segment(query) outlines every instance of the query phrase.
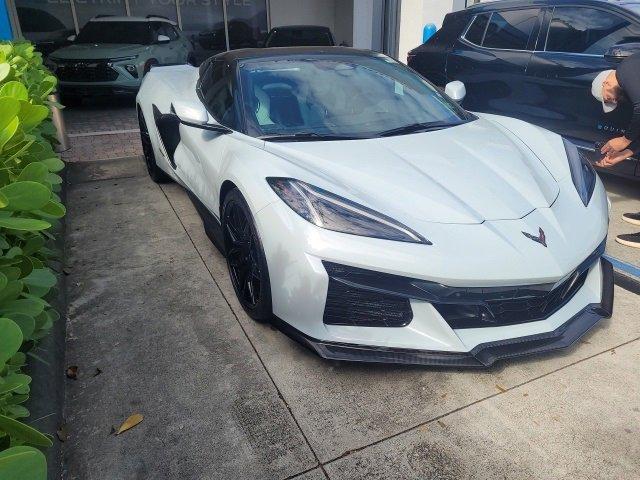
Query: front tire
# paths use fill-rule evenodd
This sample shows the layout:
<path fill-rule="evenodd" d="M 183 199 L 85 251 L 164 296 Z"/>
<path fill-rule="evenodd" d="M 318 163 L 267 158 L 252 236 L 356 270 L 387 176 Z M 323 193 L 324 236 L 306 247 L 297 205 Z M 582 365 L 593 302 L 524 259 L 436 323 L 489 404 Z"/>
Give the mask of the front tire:
<path fill-rule="evenodd" d="M 156 183 L 167 183 L 171 181 L 171 178 L 163 171 L 157 165 L 148 129 L 141 109 L 138 109 L 138 115 L 140 134 L 144 158 L 148 173 L 152 180 Z"/>
<path fill-rule="evenodd" d="M 272 306 L 270 284 L 266 258 L 251 212 L 245 200 L 239 191 L 235 189 L 226 194 L 222 211 L 222 224 L 227 264 L 231 281 L 238 299 L 246 313 L 253 319 L 260 322 L 266 322 L 272 318 Z"/>

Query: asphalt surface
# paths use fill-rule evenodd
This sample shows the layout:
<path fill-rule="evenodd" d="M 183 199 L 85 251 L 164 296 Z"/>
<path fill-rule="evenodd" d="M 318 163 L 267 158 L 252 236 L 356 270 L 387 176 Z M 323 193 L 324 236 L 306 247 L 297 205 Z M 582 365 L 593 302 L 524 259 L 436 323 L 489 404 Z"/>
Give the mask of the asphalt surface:
<path fill-rule="evenodd" d="M 176 184 L 154 185 L 145 174 L 141 158 L 70 165 L 67 226 L 68 284 L 67 364 L 79 366 L 79 379 L 67 381 L 65 414 L 69 436 L 63 448 L 69 480 L 189 479 L 497 479 L 631 479 L 640 471 L 640 302 L 636 295 L 617 286 L 614 317 L 601 323 L 570 351 L 503 363 L 488 370 L 449 370 L 396 366 L 345 364 L 324 361 L 269 326 L 250 321 L 235 299 L 223 259 L 206 237 L 199 218 L 183 190 Z M 116 437 L 110 432 L 134 412 L 145 416 L 142 423 Z"/>

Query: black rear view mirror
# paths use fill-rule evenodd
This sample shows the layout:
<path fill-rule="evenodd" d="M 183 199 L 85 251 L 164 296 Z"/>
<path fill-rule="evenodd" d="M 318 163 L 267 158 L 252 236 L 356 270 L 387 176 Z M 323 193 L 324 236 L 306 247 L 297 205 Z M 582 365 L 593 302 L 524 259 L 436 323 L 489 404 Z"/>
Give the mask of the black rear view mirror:
<path fill-rule="evenodd" d="M 640 52 L 640 42 L 632 42 L 630 43 L 620 44 L 612 46 L 606 51 L 604 55 L 606 59 L 614 61 L 621 61 L 626 58 L 636 53 Z"/>

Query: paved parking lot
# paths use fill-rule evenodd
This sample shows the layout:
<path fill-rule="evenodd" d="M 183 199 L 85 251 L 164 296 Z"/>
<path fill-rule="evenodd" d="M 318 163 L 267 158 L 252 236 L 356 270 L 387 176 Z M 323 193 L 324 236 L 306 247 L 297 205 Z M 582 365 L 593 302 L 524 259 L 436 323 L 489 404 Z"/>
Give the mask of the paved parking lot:
<path fill-rule="evenodd" d="M 235 299 L 223 259 L 205 236 L 200 219 L 182 189 L 174 184 L 157 186 L 148 179 L 140 156 L 123 157 L 121 151 L 139 148 L 133 108 L 117 105 L 105 110 L 79 109 L 67 111 L 67 123 L 76 147 L 70 151 L 67 238 L 69 301 L 67 363 L 80 366 L 79 380 L 68 384 L 65 413 L 70 436 L 64 446 L 68 478 L 81 480 L 176 479 L 457 479 L 564 479 L 634 479 L 640 466 L 640 375 L 640 299 L 634 294 L 617 286 L 614 317 L 598 326 L 572 351 L 500 364 L 488 370 L 444 370 L 410 367 L 325 362 L 269 326 L 255 323 L 246 316 Z M 634 230 L 618 219 L 623 211 L 636 209 L 640 198 L 635 183 L 613 178 L 605 179 L 612 202 L 612 233 Z M 109 432 L 132 413 L 144 414 L 144 422 L 118 437 Z M 637 251 L 619 246 L 610 240 L 608 253 L 638 265 Z"/>
<path fill-rule="evenodd" d="M 64 109 L 64 116 L 71 147 L 68 151 L 62 153 L 62 158 L 68 162 L 88 161 L 130 157 L 142 154 L 138 125 L 133 99 L 127 99 L 110 98 L 110 99 L 96 100 Z"/>
<path fill-rule="evenodd" d="M 140 157 L 124 160 L 71 164 L 67 236 L 69 303 L 67 363 L 80 366 L 80 378 L 68 385 L 66 415 L 70 436 L 64 446 L 69 479 L 276 479 L 503 478 L 507 479 L 634 478 L 640 466 L 640 377 L 640 317 L 636 295 L 617 287 L 615 312 L 569 352 L 500 364 L 489 370 L 444 370 L 410 367 L 332 363 L 320 359 L 269 326 L 253 322 L 244 313 L 235 299 L 223 259 L 206 238 L 199 218 L 182 189 L 173 183 L 160 187 L 146 177 Z M 110 435 L 110 429 L 135 412 L 146 416 L 141 425 L 119 436 Z"/>

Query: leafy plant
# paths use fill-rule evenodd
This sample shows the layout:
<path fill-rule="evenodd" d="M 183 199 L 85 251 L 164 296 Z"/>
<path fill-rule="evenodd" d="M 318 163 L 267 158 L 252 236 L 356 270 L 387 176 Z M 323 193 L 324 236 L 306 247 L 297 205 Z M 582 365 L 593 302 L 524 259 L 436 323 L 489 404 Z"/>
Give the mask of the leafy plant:
<path fill-rule="evenodd" d="M 36 447 L 49 447 L 52 443 L 50 438 L 23 422 L 30 415 L 24 404 L 29 396 L 31 378 L 22 372 L 29 356 L 37 358 L 33 350 L 59 317 L 48 301 L 57 282 L 57 278 L 50 266 L 56 252 L 51 246 L 60 221 L 66 211 L 59 198 L 62 180 L 58 174 L 65 166 L 54 151 L 55 129 L 50 118 L 50 107 L 57 106 L 46 100 L 57 84 L 56 78 L 43 67 L 41 55 L 29 43 L 0 43 L 0 478 L 39 480 L 46 478 L 46 459 Z"/>

